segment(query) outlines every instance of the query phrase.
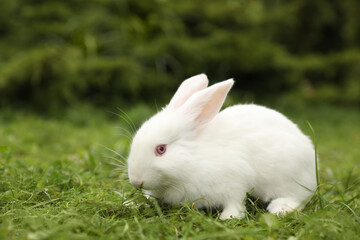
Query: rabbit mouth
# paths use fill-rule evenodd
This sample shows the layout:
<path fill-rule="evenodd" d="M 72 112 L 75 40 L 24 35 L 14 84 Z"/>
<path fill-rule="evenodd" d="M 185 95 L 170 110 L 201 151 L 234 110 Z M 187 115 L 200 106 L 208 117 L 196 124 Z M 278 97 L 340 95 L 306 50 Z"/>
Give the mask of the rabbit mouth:
<path fill-rule="evenodd" d="M 148 191 L 154 190 L 154 188 L 150 186 L 143 181 L 137 181 L 139 182 L 134 182 L 130 183 L 137 189 L 144 190 L 150 190 Z"/>

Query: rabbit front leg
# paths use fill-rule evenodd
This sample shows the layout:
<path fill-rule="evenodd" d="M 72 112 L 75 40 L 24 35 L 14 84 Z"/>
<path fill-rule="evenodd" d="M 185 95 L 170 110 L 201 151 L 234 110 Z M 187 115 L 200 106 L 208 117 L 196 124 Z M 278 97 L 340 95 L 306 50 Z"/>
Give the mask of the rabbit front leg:
<path fill-rule="evenodd" d="M 224 208 L 220 216 L 220 218 L 221 220 L 230 219 L 231 217 L 241 219 L 245 217 L 245 213 L 246 209 L 243 203 L 235 202 L 231 202 L 224 205 Z"/>

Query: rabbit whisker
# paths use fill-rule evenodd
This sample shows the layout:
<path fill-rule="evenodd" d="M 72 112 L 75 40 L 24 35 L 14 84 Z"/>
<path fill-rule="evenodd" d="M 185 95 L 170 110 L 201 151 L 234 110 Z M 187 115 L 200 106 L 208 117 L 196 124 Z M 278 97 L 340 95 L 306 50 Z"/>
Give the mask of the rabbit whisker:
<path fill-rule="evenodd" d="M 121 168 L 124 166 L 117 165 L 119 164 L 109 162 L 109 163 L 107 164 L 112 165 L 116 167 L 114 170 L 119 171 L 125 171 Z"/>
<path fill-rule="evenodd" d="M 119 114 L 111 111 L 107 111 L 107 112 L 115 115 L 119 117 L 126 122 L 129 126 L 133 135 L 135 133 L 135 131 L 134 127 L 130 124 L 129 120 L 126 119 L 126 118 Z"/>
<path fill-rule="evenodd" d="M 120 137 L 125 137 L 127 139 L 131 142 L 132 139 L 127 135 L 119 133 L 116 135 Z"/>
<path fill-rule="evenodd" d="M 126 159 L 114 157 L 115 156 L 110 156 L 103 154 L 102 153 L 102 157 L 103 157 L 114 160 L 124 165 L 127 165 L 127 163 Z"/>
<path fill-rule="evenodd" d="M 136 132 L 136 128 L 137 129 L 134 123 L 127 113 L 118 107 L 117 108 L 120 112 L 124 114 L 131 124 L 132 125 L 128 124 L 131 126 L 132 126 L 132 130 L 135 132 Z"/>
<path fill-rule="evenodd" d="M 112 149 L 107 147 L 103 145 L 100 145 L 103 147 L 112 152 L 118 156 L 126 162 L 127 161 L 125 157 L 121 154 Z"/>
<path fill-rule="evenodd" d="M 127 136 L 130 138 L 134 137 L 132 136 L 134 135 L 130 132 L 128 132 L 130 131 L 125 128 L 120 126 L 118 126 L 114 128 L 122 130 L 127 134 Z"/>

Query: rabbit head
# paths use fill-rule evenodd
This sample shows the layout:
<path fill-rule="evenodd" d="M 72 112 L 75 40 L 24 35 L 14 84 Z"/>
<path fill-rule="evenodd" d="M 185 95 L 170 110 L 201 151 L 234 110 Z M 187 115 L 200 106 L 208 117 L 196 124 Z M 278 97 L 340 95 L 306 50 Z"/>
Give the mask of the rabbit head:
<path fill-rule="evenodd" d="M 223 103 L 228 92 L 233 84 L 233 80 L 224 81 L 207 88 L 208 82 L 206 75 L 200 74 L 185 80 L 180 86 L 168 105 L 155 115 L 143 124 L 136 134 L 133 140 L 128 160 L 128 171 L 131 184 L 138 188 L 143 188 L 146 190 L 159 190 L 173 184 L 185 177 L 189 161 L 196 155 L 196 137 L 201 131 L 201 127 L 213 119 L 219 111 Z"/>

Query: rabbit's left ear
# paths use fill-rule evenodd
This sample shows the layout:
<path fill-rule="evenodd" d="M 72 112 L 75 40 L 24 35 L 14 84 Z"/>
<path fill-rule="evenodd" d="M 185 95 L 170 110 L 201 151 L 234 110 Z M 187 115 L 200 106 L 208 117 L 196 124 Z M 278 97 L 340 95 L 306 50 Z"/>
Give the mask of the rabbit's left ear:
<path fill-rule="evenodd" d="M 167 107 L 167 108 L 172 109 L 176 109 L 183 105 L 187 100 L 190 97 L 196 92 L 206 88 L 208 85 L 208 79 L 206 75 L 204 74 L 199 74 L 185 80 L 181 84 L 171 100 Z"/>
<path fill-rule="evenodd" d="M 180 109 L 186 118 L 190 118 L 189 120 L 194 122 L 196 127 L 203 124 L 208 122 L 213 119 L 220 110 L 222 106 L 229 91 L 234 83 L 233 78 L 225 81 L 215 84 L 208 88 L 195 93 L 190 97 Z"/>

